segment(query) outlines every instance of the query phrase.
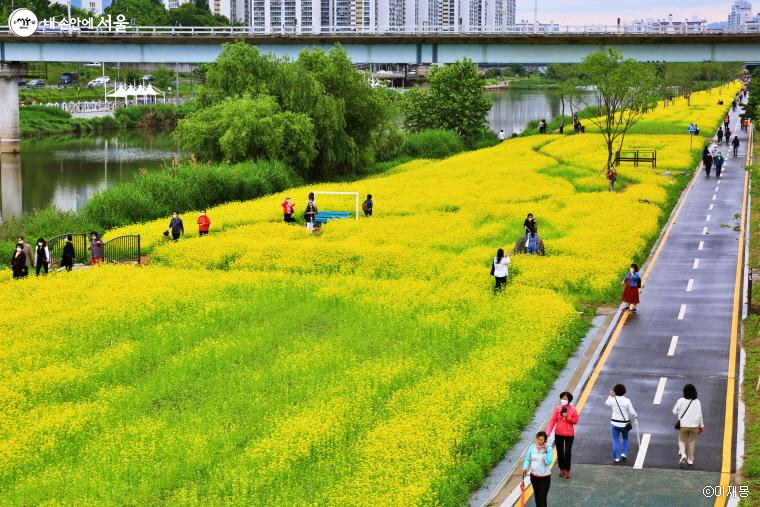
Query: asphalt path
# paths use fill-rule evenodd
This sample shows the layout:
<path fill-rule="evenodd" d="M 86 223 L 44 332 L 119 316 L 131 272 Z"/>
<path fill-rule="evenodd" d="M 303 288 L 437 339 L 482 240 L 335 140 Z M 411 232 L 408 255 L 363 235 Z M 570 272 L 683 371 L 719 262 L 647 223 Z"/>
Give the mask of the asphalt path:
<path fill-rule="evenodd" d="M 610 408 L 605 405 L 609 390 L 617 383 L 625 384 L 630 398 L 639 416 L 640 436 L 648 435 L 648 447 L 639 449 L 634 431 L 630 433 L 628 462 L 623 466 L 660 469 L 679 468 L 677 438 L 672 410 L 686 383 L 696 385 L 702 406 L 705 431 L 697 440 L 693 470 L 720 472 L 722 464 L 725 410 L 730 340 L 739 243 L 738 229 L 744 186 L 744 170 L 748 133 L 740 131 L 738 110 L 731 114 L 730 128 L 741 141 L 738 157 L 733 156 L 731 147 L 723 143 L 718 148 L 726 159 L 721 179 L 716 179 L 714 167 L 710 177 L 698 174 L 644 287 L 638 312 L 629 316 L 593 387 L 577 425 L 573 457 L 573 463 L 611 465 L 613 461 L 610 427 Z"/>

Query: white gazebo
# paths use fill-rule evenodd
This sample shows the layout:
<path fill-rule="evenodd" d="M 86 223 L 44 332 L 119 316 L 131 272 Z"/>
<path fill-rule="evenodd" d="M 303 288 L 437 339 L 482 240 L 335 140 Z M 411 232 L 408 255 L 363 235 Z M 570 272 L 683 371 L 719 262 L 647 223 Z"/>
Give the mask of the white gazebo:
<path fill-rule="evenodd" d="M 126 104 L 128 100 L 128 96 L 127 91 L 122 84 L 115 88 L 113 92 L 107 95 L 108 98 L 120 99 L 123 98 Z"/>

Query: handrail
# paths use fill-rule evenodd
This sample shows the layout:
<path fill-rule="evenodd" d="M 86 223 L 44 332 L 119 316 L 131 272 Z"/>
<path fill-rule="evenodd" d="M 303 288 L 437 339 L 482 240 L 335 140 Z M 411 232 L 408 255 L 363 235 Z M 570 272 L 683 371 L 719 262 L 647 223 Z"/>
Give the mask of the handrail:
<path fill-rule="evenodd" d="M 286 36 L 363 36 L 370 35 L 389 36 L 410 35 L 443 36 L 462 35 L 479 36 L 512 35 L 528 37 L 538 36 L 563 37 L 570 35 L 587 36 L 607 35 L 619 37 L 693 35 L 713 35 L 760 34 L 760 27 L 743 27 L 739 29 L 711 29 L 704 26 L 686 27 L 672 27 L 661 29 L 634 26 L 602 25 L 571 26 L 527 24 L 529 25 L 494 26 L 463 30 L 448 26 L 428 26 L 404 28 L 387 27 L 383 28 L 339 26 L 325 26 L 314 29 L 308 26 L 252 27 L 230 26 L 183 27 L 167 26 L 126 26 L 119 32 L 113 27 L 76 27 L 70 34 L 66 27 L 51 29 L 33 34 L 34 38 L 67 36 L 78 37 L 165 37 L 204 36 L 233 38 L 243 36 L 281 37 Z M 0 27 L 0 35 L 12 35 L 8 27 Z"/>

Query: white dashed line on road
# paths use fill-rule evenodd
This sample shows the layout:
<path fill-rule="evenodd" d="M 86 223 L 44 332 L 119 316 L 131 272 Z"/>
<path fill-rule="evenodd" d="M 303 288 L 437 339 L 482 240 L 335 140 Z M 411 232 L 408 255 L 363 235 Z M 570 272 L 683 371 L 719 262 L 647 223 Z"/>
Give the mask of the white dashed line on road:
<path fill-rule="evenodd" d="M 689 279 L 686 289 L 687 292 L 691 292 L 693 288 L 694 279 Z"/>
<path fill-rule="evenodd" d="M 671 341 L 670 346 L 667 353 L 667 356 L 674 356 L 678 340 L 679 337 L 677 335 L 673 335 Z"/>
<path fill-rule="evenodd" d="M 683 320 L 686 312 L 687 305 L 685 304 L 681 304 L 680 309 L 678 316 L 678 320 Z"/>
<path fill-rule="evenodd" d="M 707 215 L 706 216 L 706 222 L 710 222 L 711 220 L 711 215 L 709 214 Z"/>
<path fill-rule="evenodd" d="M 712 200 L 716 200 L 716 197 L 718 196 L 714 195 L 712 196 Z"/>
<path fill-rule="evenodd" d="M 708 210 L 713 210 L 714 206 L 714 204 L 710 204 Z"/>
<path fill-rule="evenodd" d="M 718 189 L 721 187 L 717 186 L 716 186 L 714 191 L 716 192 L 720 190 Z"/>
<path fill-rule="evenodd" d="M 702 233 L 704 235 L 708 234 L 708 227 L 704 227 Z"/>
<path fill-rule="evenodd" d="M 702 251 L 704 246 L 704 241 L 700 241 L 698 247 L 698 251 Z"/>
<path fill-rule="evenodd" d="M 651 433 L 646 433 L 642 435 L 641 442 L 633 468 L 636 469 L 642 469 L 646 454 L 650 441 L 651 437 Z"/>
<path fill-rule="evenodd" d="M 667 380 L 667 377 L 661 377 L 657 388 L 653 402 L 656 405 L 661 404 L 662 398 Z"/>
<path fill-rule="evenodd" d="M 695 270 L 699 268 L 699 258 L 696 258 L 694 261 L 693 265 L 693 269 L 695 269 Z"/>

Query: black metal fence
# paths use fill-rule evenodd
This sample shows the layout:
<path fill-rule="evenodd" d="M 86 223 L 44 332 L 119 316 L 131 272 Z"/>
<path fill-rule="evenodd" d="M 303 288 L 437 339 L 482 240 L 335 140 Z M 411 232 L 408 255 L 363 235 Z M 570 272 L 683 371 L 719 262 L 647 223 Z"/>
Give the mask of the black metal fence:
<path fill-rule="evenodd" d="M 141 256 L 140 235 L 124 235 L 112 239 L 104 243 L 104 262 L 110 263 L 137 262 L 139 265 Z"/>
<path fill-rule="evenodd" d="M 52 258 L 52 263 L 55 265 L 60 265 L 60 262 L 67 236 L 71 234 L 75 254 L 74 259 L 74 263 L 85 263 L 87 259 L 88 255 L 87 247 L 88 235 L 83 233 L 71 233 L 54 237 L 48 240 L 47 244 Z"/>

